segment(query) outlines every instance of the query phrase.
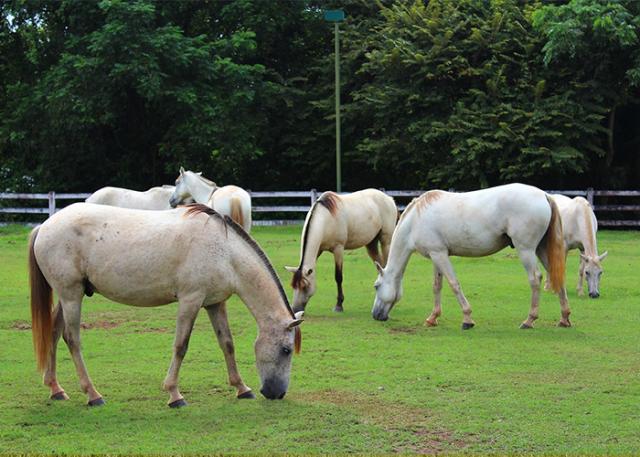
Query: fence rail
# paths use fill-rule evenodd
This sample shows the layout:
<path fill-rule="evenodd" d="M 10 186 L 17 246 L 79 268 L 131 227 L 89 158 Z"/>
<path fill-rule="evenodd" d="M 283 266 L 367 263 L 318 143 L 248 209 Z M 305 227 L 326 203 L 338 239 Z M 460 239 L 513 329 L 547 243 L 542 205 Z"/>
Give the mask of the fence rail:
<path fill-rule="evenodd" d="M 640 191 L 632 190 L 601 190 L 588 189 L 584 190 L 554 190 L 546 192 L 566 195 L 571 197 L 582 196 L 586 198 L 593 207 L 598 217 L 599 226 L 606 227 L 640 227 L 640 204 L 621 204 L 617 202 L 609 202 L 610 199 L 633 198 L 640 201 Z M 60 209 L 59 201 L 84 200 L 92 194 L 86 193 L 57 193 L 53 191 L 46 193 L 0 193 L 0 210 L 0 214 L 31 214 L 51 216 Z M 252 211 L 256 213 L 306 213 L 321 193 L 314 189 L 307 191 L 268 191 L 250 192 L 253 202 L 265 199 L 297 199 L 299 204 L 267 204 L 253 206 Z M 16 206 L 6 207 L 1 206 L 3 200 L 47 200 L 47 207 L 20 207 Z M 381 190 L 395 198 L 403 200 L 419 196 L 424 190 Z M 277 220 L 254 220 L 255 225 L 277 225 L 291 223 L 300 223 L 302 219 L 279 219 Z M 625 219 L 614 219 L 602 217 L 608 213 L 620 213 L 625 214 Z M 402 211 L 407 205 L 399 201 L 398 208 Z M 300 199 L 307 199 L 309 204 L 300 204 Z M 626 218 L 627 214 L 636 217 L 633 219 Z M 601 204 L 595 201 L 606 200 Z"/>

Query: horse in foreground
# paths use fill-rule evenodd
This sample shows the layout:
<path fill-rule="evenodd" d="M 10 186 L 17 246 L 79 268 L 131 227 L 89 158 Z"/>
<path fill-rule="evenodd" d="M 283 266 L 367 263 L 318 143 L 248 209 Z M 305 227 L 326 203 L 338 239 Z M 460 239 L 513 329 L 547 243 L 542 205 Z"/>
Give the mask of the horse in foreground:
<path fill-rule="evenodd" d="M 294 311 L 304 310 L 308 301 L 315 292 L 316 286 L 315 268 L 317 259 L 323 251 L 333 252 L 335 263 L 335 280 L 338 288 L 337 303 L 334 310 L 338 312 L 343 311 L 342 271 L 344 250 L 356 249 L 365 246 L 369 255 L 373 261 L 385 265 L 387 260 L 391 238 L 398 216 L 398 212 L 393 198 L 376 189 L 367 189 L 342 196 L 332 192 L 323 193 L 307 214 L 302 233 L 300 263 L 298 267 L 284 267 L 293 274 L 292 286 L 294 290 Z M 382 253 L 378 251 L 379 242 Z"/>
<path fill-rule="evenodd" d="M 153 210 L 164 210 L 171 209 L 169 201 L 175 190 L 175 186 L 163 186 L 161 187 L 154 187 L 142 192 L 123 188 L 113 187 L 103 187 L 95 192 L 85 200 L 85 202 L 119 207 L 123 208 Z"/>
<path fill-rule="evenodd" d="M 374 285 L 376 293 L 372 314 L 375 320 L 386 320 L 392 307 L 402 296 L 402 278 L 410 256 L 415 251 L 432 260 L 434 267 L 434 284 L 435 307 L 425 323 L 431 326 L 437 325 L 437 319 L 441 314 L 441 301 L 442 275 L 447 279 L 462 309 L 463 315 L 462 329 L 468 329 L 476 325 L 471 318 L 471 308 L 463 293 L 448 256 L 478 257 L 490 255 L 508 246 L 515 248 L 527 272 L 532 293 L 530 314 L 520 328 L 531 328 L 538 315 L 541 275 L 537 266 L 538 257 L 549 274 L 552 288 L 559 296 L 561 311 L 560 326 L 570 327 L 570 311 L 564 285 L 565 257 L 563 234 L 559 211 L 555 202 L 540 189 L 522 184 L 511 184 L 467 193 L 452 193 L 439 190 L 430 191 L 413 200 L 403 213 L 393 235 L 387 267 L 378 266 L 379 275 Z"/>
<path fill-rule="evenodd" d="M 44 384 L 50 387 L 52 399 L 69 399 L 56 377 L 56 349 L 59 338 L 63 336 L 74 362 L 82 390 L 88 395 L 89 405 L 101 405 L 103 400 L 91 381 L 81 354 L 80 335 L 81 304 L 84 294 L 91 296 L 95 291 L 115 302 L 142 307 L 159 306 L 179 301 L 173 356 L 163 387 L 169 394 L 169 406 L 176 407 L 187 404 L 178 389 L 178 376 L 197 314 L 204 306 L 211 321 L 226 361 L 230 384 L 236 388 L 238 398 L 254 398 L 250 388 L 244 384 L 236 367 L 232 336 L 228 325 L 225 300 L 236 293 L 249 309 L 258 324 L 259 334 L 255 344 L 256 362 L 262 384 L 261 393 L 269 399 L 283 398 L 288 388 L 293 351 L 299 352 L 301 335 L 298 325 L 303 321 L 292 312 L 282 286 L 269 260 L 254 240 L 236 223 L 201 204 L 169 211 L 144 211 L 81 203 L 67 206 L 32 231 L 29 260 L 33 341 L 39 370 L 44 372 Z M 52 311 L 52 288 L 59 297 L 59 304 Z"/>
<path fill-rule="evenodd" d="M 579 278 L 577 288 L 578 295 L 584 295 L 583 282 L 586 277 L 589 296 L 594 299 L 600 296 L 599 288 L 600 279 L 603 272 L 601 263 L 606 257 L 608 253 L 598 254 L 596 234 L 598 223 L 592 208 L 588 201 L 582 197 L 571 198 L 558 194 L 549 195 L 556 203 L 561 215 L 566 250 L 580 249 Z M 549 289 L 549 282 L 547 278 L 545 288 Z"/>
<path fill-rule="evenodd" d="M 248 192 L 238 186 L 230 185 L 219 187 L 213 182 L 201 176 L 201 173 L 197 173 L 190 171 L 186 171 L 181 167 L 180 174 L 176 180 L 176 186 L 174 191 L 169 200 L 172 207 L 185 203 L 186 200 L 191 198 L 197 203 L 204 204 L 212 208 L 220 214 L 228 216 L 242 227 L 249 233 L 252 225 L 251 206 L 251 198 Z"/>

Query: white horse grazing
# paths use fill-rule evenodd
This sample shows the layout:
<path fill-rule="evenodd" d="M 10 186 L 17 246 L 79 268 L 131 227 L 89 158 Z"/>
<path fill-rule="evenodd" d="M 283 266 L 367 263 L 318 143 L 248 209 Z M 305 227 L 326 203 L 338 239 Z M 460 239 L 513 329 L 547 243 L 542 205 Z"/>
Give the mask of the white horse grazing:
<path fill-rule="evenodd" d="M 95 192 L 85 200 L 88 203 L 99 204 L 134 209 L 157 210 L 162 210 L 171 209 L 169 201 L 175 189 L 175 186 L 163 186 L 161 187 L 155 187 L 143 192 L 123 188 L 113 187 L 103 187 Z"/>
<path fill-rule="evenodd" d="M 292 286 L 294 290 L 294 311 L 303 310 L 316 289 L 316 261 L 322 252 L 329 251 L 333 253 L 335 261 L 335 280 L 338 288 L 337 303 L 334 310 L 339 312 L 343 311 L 342 271 L 344 250 L 356 249 L 365 246 L 369 255 L 374 261 L 386 265 L 391 238 L 398 216 L 398 212 L 393 198 L 376 189 L 367 189 L 341 196 L 331 192 L 324 192 L 308 212 L 302 232 L 300 263 L 298 267 L 284 267 L 293 274 Z M 382 254 L 378 252 L 378 243 L 380 243 Z"/>
<path fill-rule="evenodd" d="M 402 297 L 402 277 L 411 254 L 416 251 L 432 260 L 434 267 L 434 286 L 435 305 L 432 313 L 426 320 L 427 325 L 435 326 L 441 313 L 440 295 L 443 274 L 448 281 L 462 309 L 464 318 L 462 328 L 467 329 L 473 327 L 475 323 L 471 318 L 471 308 L 462 291 L 448 256 L 478 257 L 490 255 L 509 245 L 514 246 L 527 272 L 532 291 L 531 308 L 528 318 L 522 323 L 521 328 L 531 328 L 538 315 L 538 309 L 541 275 L 537 267 L 536 255 L 550 275 L 553 290 L 559 293 L 562 317 L 559 326 L 570 327 L 569 315 L 570 311 L 564 285 L 565 255 L 561 220 L 556 204 L 541 190 L 531 186 L 520 184 L 511 184 L 467 193 L 452 193 L 439 190 L 430 191 L 413 200 L 401 217 L 393 235 L 388 263 L 385 269 L 378 265 L 379 275 L 375 283 L 376 295 L 372 313 L 375 320 L 386 320 L 393 305 Z"/>
<path fill-rule="evenodd" d="M 175 190 L 170 198 L 170 204 L 173 208 L 180 204 L 184 204 L 186 199 L 191 198 L 197 203 L 202 203 L 212 208 L 220 214 L 228 216 L 241 226 L 249 233 L 252 225 L 251 206 L 251 198 L 248 192 L 238 186 L 230 185 L 218 187 L 215 183 L 201 176 L 201 173 L 197 173 L 190 171 L 186 171 L 181 167 L 180 174 L 176 180 L 176 185 Z"/>
<path fill-rule="evenodd" d="M 608 252 L 598 255 L 596 234 L 597 230 L 597 220 L 592 208 L 588 201 L 582 197 L 571 198 L 558 194 L 552 194 L 551 196 L 558 206 L 561 216 L 566 250 L 579 249 L 580 253 L 579 278 L 577 288 L 578 295 L 583 296 L 583 280 L 586 278 L 590 298 L 599 298 L 599 288 L 600 279 L 603 272 L 601 263 L 606 257 Z M 547 277 L 545 288 L 549 288 Z"/>
<path fill-rule="evenodd" d="M 97 292 L 116 302 L 143 307 L 159 306 L 179 301 L 173 357 L 163 387 L 170 395 L 169 406 L 178 407 L 186 404 L 178 388 L 178 376 L 197 314 L 202 307 L 206 309 L 225 357 L 230 384 L 236 388 L 238 398 L 255 398 L 250 388 L 243 383 L 236 367 L 232 337 L 228 325 L 225 300 L 236 293 L 249 309 L 258 324 L 259 335 L 255 343 L 256 362 L 262 384 L 261 392 L 269 399 L 282 398 L 288 387 L 293 350 L 299 351 L 301 338 L 299 327 L 301 316 L 295 316 L 290 307 L 284 290 L 270 262 L 255 241 L 231 220 L 200 204 L 169 211 L 145 211 L 82 203 L 77 203 L 60 210 L 32 232 L 29 259 L 33 340 L 39 369 L 44 372 L 44 383 L 51 388 L 51 399 L 69 399 L 56 378 L 56 346 L 62 334 L 74 361 L 82 390 L 87 394 L 91 406 L 105 403 L 89 377 L 80 349 L 80 315 L 83 296 Z M 52 310 L 52 288 L 60 299 L 58 305 Z"/>

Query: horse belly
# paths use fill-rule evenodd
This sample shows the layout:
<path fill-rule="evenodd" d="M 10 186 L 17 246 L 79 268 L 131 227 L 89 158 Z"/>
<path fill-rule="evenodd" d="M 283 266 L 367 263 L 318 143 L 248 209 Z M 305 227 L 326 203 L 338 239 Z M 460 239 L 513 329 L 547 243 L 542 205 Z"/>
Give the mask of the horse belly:
<path fill-rule="evenodd" d="M 424 238 L 427 242 L 425 247 L 427 251 L 437 251 L 445 248 L 450 255 L 465 257 L 478 257 L 487 256 L 499 251 L 509 245 L 510 239 L 494 227 L 488 226 L 485 223 L 483 226 L 475 225 L 473 227 L 465 224 L 458 224 L 456 228 L 449 226 L 449 230 L 435 230 L 436 236 L 425 236 Z"/>

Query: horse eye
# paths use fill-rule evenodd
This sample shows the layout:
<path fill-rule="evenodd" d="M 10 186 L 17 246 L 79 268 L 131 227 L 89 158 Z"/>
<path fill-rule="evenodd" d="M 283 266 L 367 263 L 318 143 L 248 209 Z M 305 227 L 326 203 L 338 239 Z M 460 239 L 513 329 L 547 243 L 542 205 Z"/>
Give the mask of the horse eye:
<path fill-rule="evenodd" d="M 378 290 L 378 289 L 380 285 L 378 284 L 374 284 L 374 289 L 377 290 Z"/>
<path fill-rule="evenodd" d="M 284 347 L 283 346 L 282 351 L 284 355 L 289 355 L 291 353 L 291 349 L 288 347 Z"/>

